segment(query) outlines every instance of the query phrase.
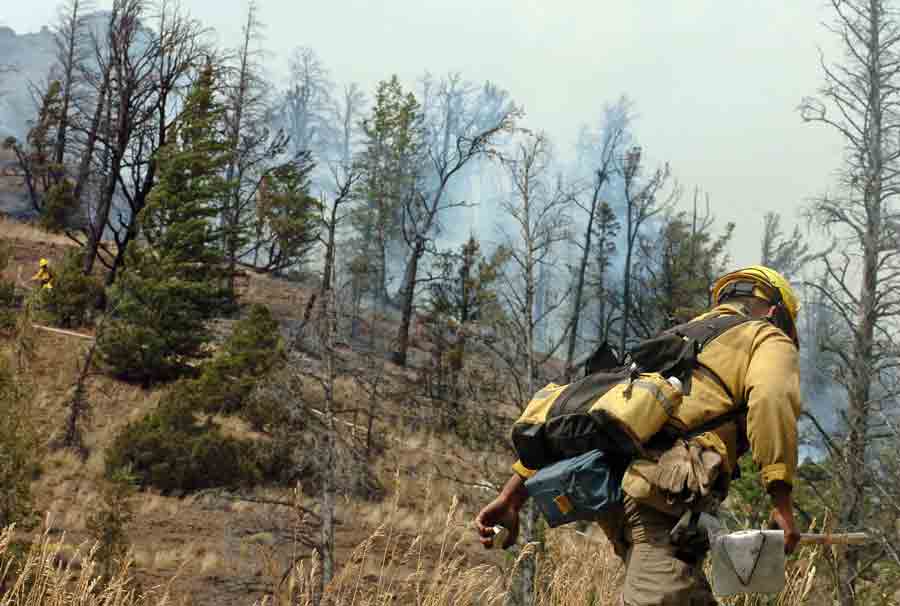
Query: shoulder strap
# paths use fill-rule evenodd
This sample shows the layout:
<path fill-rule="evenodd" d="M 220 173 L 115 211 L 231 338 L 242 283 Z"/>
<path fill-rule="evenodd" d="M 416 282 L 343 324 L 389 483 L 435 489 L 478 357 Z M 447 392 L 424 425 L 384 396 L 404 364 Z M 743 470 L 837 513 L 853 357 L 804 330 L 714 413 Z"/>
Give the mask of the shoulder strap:
<path fill-rule="evenodd" d="M 711 317 L 693 321 L 675 327 L 667 331 L 693 340 L 697 343 L 698 353 L 709 343 L 728 330 L 746 322 L 754 320 L 754 318 L 737 314 L 721 314 Z"/>
<path fill-rule="evenodd" d="M 700 350 L 725 332 L 737 326 L 755 319 L 747 316 L 734 314 L 725 314 L 688 323 L 672 330 L 697 341 Z M 689 430 L 680 433 L 680 438 L 689 439 L 718 428 L 746 414 L 748 407 L 746 403 L 742 402 L 734 408 L 723 414 L 708 420 L 700 425 Z M 698 361 L 696 366 L 716 381 L 723 389 L 731 401 L 735 402 L 735 397 L 728 386 L 714 370 Z"/>

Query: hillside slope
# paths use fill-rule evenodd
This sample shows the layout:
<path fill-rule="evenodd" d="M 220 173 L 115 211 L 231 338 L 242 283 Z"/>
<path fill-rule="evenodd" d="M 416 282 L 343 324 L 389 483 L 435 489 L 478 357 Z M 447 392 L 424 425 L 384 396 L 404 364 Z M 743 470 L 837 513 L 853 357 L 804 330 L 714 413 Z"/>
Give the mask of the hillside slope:
<path fill-rule="evenodd" d="M 306 561 L 312 552 L 308 543 L 317 539 L 315 523 L 302 511 L 316 512 L 316 494 L 301 491 L 296 496 L 287 488 L 261 488 L 242 495 L 215 491 L 181 496 L 145 491 L 134 497 L 135 520 L 126 530 L 135 558 L 135 578 L 144 588 L 169 583 L 174 596 L 189 596 L 191 604 L 248 604 L 277 587 L 295 559 Z M 346 567 L 354 549 L 375 534 L 372 551 L 389 545 L 392 553 L 403 554 L 416 545 L 418 565 L 400 557 L 391 574 L 393 590 L 403 595 L 428 568 L 453 554 L 454 565 L 462 569 L 489 564 L 492 578 L 500 580 L 499 568 L 509 563 L 506 555 L 482 551 L 470 526 L 475 510 L 491 496 L 480 473 L 485 466 L 504 472 L 508 457 L 473 453 L 451 434 L 431 431 L 428 410 L 409 410 L 410 400 L 399 397 L 381 402 L 374 430 L 383 449 L 371 469 L 387 492 L 379 503 L 344 497 L 339 504 L 336 536 L 337 566 Z M 85 522 L 99 502 L 98 482 L 104 471 L 104 450 L 124 424 L 139 418 L 156 405 L 164 389 L 143 390 L 97 373 L 89 381 L 89 397 L 93 409 L 84 438 L 90 454 L 84 462 L 68 451 L 50 452 L 43 461 L 41 475 L 34 485 L 36 511 L 47 512 L 54 532 L 64 536 L 68 554 L 88 539 Z M 37 330 L 34 334 L 37 349 L 29 370 L 36 387 L 33 406 L 43 440 L 49 445 L 62 429 L 66 413 L 63 406 L 90 340 Z M 25 290 L 41 256 L 57 263 L 69 245 L 65 240 L 7 220 L 0 223 L 0 238 L 12 246 L 13 259 L 5 277 L 13 279 Z M 286 326 L 301 315 L 309 294 L 301 287 L 269 278 L 252 277 L 244 289 L 243 303 L 265 302 Z M 385 379 L 396 395 L 407 391 L 398 387 L 415 379 L 416 370 L 402 370 L 385 363 Z M 375 563 L 355 572 L 369 591 L 386 582 Z M 243 436 L 253 435 L 247 426 L 236 419 L 219 419 L 227 431 Z M 351 380 L 342 383 L 339 396 L 347 407 L 360 395 Z M 382 525 L 392 522 L 388 535 Z"/>

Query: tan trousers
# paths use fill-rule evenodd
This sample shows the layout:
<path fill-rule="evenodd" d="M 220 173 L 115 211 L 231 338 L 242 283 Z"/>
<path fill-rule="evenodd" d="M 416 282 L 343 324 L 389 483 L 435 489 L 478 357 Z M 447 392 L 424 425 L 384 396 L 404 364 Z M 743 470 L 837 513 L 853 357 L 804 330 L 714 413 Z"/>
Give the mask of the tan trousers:
<path fill-rule="evenodd" d="M 626 606 L 715 606 L 716 602 L 702 568 L 706 553 L 684 553 L 670 543 L 669 534 L 678 519 L 638 503 L 627 496 L 623 507 L 613 512 L 601 524 L 614 546 L 618 555 L 626 562 L 625 581 L 620 603 Z"/>

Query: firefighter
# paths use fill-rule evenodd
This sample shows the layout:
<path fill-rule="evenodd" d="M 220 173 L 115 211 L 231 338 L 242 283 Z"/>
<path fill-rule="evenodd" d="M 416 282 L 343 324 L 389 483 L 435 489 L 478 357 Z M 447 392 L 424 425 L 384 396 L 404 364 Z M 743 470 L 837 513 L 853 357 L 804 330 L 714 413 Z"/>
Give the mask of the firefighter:
<path fill-rule="evenodd" d="M 630 461 L 622 481 L 623 502 L 598 521 L 619 555 L 627 564 L 621 603 L 628 606 L 659 605 L 711 605 L 716 603 L 701 567 L 709 545 L 705 533 L 680 529 L 698 510 L 714 513 L 726 495 L 740 456 L 749 449 L 761 473 L 761 480 L 774 505 L 770 520 L 784 531 L 786 552 L 794 551 L 800 536 L 793 517 L 792 487 L 798 460 L 797 422 L 801 409 L 796 321 L 800 305 L 790 284 L 781 274 L 764 266 L 753 266 L 727 274 L 716 281 L 711 292 L 712 308 L 698 318 L 739 314 L 749 319 L 731 328 L 703 348 L 691 379 L 694 386 L 668 424 L 675 435 L 689 432 L 711 418 L 746 407 L 746 411 L 718 427 L 687 440 L 667 438 L 666 427 L 648 443 L 648 457 Z M 523 482 L 535 472 L 515 463 L 512 476 L 498 496 L 477 515 L 475 523 L 482 543 L 488 548 L 492 543 L 494 525 L 502 525 L 510 531 L 505 547 L 514 543 L 518 530 L 519 511 L 528 497 Z"/>
<path fill-rule="evenodd" d="M 39 281 L 42 289 L 46 289 L 48 290 L 53 288 L 54 275 L 49 265 L 49 261 L 45 258 L 41 258 L 39 262 L 39 270 L 31 279 L 34 281 Z"/>

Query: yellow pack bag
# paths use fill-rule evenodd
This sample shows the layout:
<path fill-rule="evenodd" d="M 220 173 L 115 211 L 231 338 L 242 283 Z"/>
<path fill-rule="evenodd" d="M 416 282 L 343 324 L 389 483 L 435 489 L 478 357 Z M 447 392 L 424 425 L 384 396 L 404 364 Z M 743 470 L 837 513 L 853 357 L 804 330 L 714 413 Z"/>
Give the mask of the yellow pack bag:
<path fill-rule="evenodd" d="M 522 464 L 531 469 L 539 469 L 553 462 L 582 454 L 591 450 L 599 450 L 631 457 L 640 451 L 640 446 L 656 434 L 675 413 L 682 400 L 682 392 L 674 378 L 671 382 L 658 373 L 639 373 L 634 377 L 626 371 L 596 373 L 569 385 L 550 384 L 537 393 L 513 427 L 512 439 Z"/>
<path fill-rule="evenodd" d="M 549 384 L 536 394 L 513 426 L 512 441 L 522 465 L 534 471 L 560 460 L 580 455 L 592 450 L 599 450 L 629 459 L 641 452 L 642 448 L 677 412 L 684 394 L 690 393 L 691 374 L 698 363 L 697 356 L 704 346 L 727 330 L 749 320 L 746 316 L 722 315 L 676 327 L 631 349 L 624 365 L 602 369 L 568 385 Z"/>

